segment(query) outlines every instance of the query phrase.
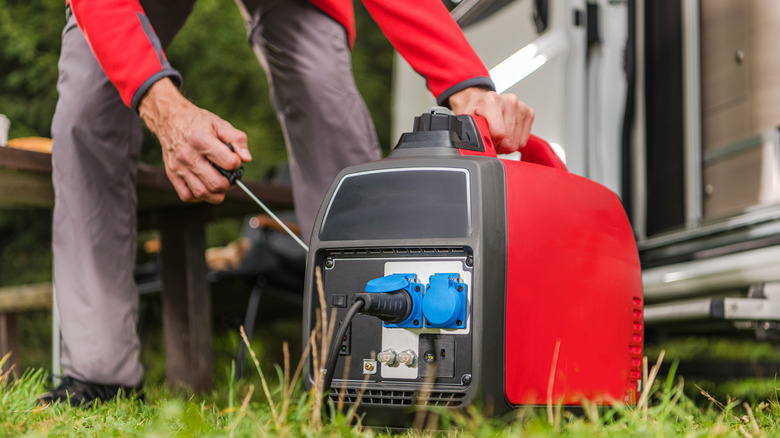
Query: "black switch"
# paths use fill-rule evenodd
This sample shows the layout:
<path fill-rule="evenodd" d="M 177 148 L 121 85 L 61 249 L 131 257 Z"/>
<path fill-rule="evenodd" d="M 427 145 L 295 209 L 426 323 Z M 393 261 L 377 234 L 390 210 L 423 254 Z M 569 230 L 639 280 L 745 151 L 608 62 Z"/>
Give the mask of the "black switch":
<path fill-rule="evenodd" d="M 342 308 L 347 307 L 347 296 L 345 295 L 334 295 L 332 298 L 332 306 L 335 307 Z"/>

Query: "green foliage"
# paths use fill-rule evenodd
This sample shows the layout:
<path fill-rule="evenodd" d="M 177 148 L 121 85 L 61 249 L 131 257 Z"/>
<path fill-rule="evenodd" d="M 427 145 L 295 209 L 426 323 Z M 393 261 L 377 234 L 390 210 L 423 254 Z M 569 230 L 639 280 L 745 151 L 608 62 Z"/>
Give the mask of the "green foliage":
<path fill-rule="evenodd" d="M 0 113 L 8 116 L 12 122 L 10 137 L 35 136 L 50 136 L 50 124 L 57 98 L 56 85 L 58 72 L 57 63 L 59 54 L 61 30 L 65 23 L 63 0 L 48 0 L 24 1 L 0 0 Z"/>
<path fill-rule="evenodd" d="M 756 375 L 765 377 L 722 379 L 716 380 L 687 375 L 684 391 L 690 396 L 698 395 L 701 388 L 707 388 L 712 396 L 719 399 L 736 398 L 756 402 L 774 397 L 778 387 L 775 376 L 768 374 L 769 370 L 764 370 L 764 364 L 773 364 L 780 363 L 780 352 L 775 344 L 769 341 L 758 341 L 753 338 L 751 331 L 742 336 L 689 336 L 671 337 L 660 342 L 645 345 L 645 354 L 650 357 L 656 357 L 663 348 L 668 361 L 674 361 L 703 364 L 711 361 L 714 366 L 731 363 L 740 364 L 745 367 L 750 366 Z"/>
<path fill-rule="evenodd" d="M 712 359 L 750 361 L 780 361 L 780 350 L 770 341 L 756 341 L 752 336 L 752 332 L 746 332 L 751 336 L 742 337 L 708 336 L 690 336 L 665 339 L 659 344 L 650 344 L 646 346 L 646 354 L 650 357 L 657 356 L 661 349 L 665 351 L 668 358 L 679 360 L 702 359 Z"/>
<path fill-rule="evenodd" d="M 373 118 L 380 144 L 385 151 L 394 146 L 397 139 L 390 138 L 391 107 L 390 102 L 392 80 L 393 58 L 394 50 L 365 9 L 361 2 L 355 2 L 357 36 L 353 53 L 353 70 L 358 87 L 366 102 Z"/>
<path fill-rule="evenodd" d="M 778 383 L 776 377 L 766 377 L 762 378 L 750 378 L 730 379 L 723 381 L 712 381 L 700 379 L 696 379 L 695 383 L 690 379 L 686 379 L 686 392 L 689 394 L 694 394 L 702 392 L 699 388 L 710 388 L 709 392 L 715 397 L 722 399 L 733 398 L 747 401 L 754 403 L 774 398 L 778 388 Z"/>
<path fill-rule="evenodd" d="M 224 387 L 212 393 L 190 396 L 173 393 L 161 386 L 147 386 L 147 404 L 119 400 L 96 404 L 87 408 L 73 408 L 57 404 L 47 407 L 36 407 L 35 398 L 44 390 L 45 374 L 40 371 L 31 371 L 14 381 L 0 378 L 0 429 L 3 435 L 62 436 L 248 436 L 290 436 L 359 437 L 388 436 L 383 431 L 366 429 L 351 422 L 349 413 L 337 412 L 320 424 L 315 419 L 312 401 L 298 380 L 289 400 L 291 408 L 285 416 L 279 418 L 278 409 L 284 399 L 282 384 L 272 383 L 266 393 L 256 381 L 228 379 Z M 600 407 L 586 403 L 576 414 L 553 405 L 546 408 L 520 407 L 511 418 L 496 419 L 486 416 L 474 407 L 463 412 L 439 408 L 420 411 L 422 422 L 441 430 L 435 433 L 410 430 L 398 435 L 405 437 L 439 436 L 444 437 L 555 437 L 560 436 L 581 437 L 604 436 L 637 437 L 678 436 L 694 437 L 719 436 L 730 437 L 753 436 L 777 436 L 779 406 L 776 401 L 766 401 L 749 405 L 736 400 L 718 400 L 705 393 L 700 396 L 704 403 L 688 399 L 682 390 L 683 382 L 670 377 L 662 381 L 650 382 L 648 403 L 636 407 L 621 405 Z M 277 367 L 279 380 L 284 381 L 283 371 Z"/>
<path fill-rule="evenodd" d="M 20 349 L 18 358 L 20 359 L 20 371 L 31 369 L 42 369 L 50 372 L 52 360 L 51 354 L 52 344 L 52 322 L 51 311 L 47 310 L 39 310 L 17 314 L 17 320 L 20 343 Z"/>
<path fill-rule="evenodd" d="M 47 281 L 51 279 L 52 256 L 51 251 L 51 212 L 44 210 L 13 209 L 0 211 L 0 285 L 12 285 Z"/>

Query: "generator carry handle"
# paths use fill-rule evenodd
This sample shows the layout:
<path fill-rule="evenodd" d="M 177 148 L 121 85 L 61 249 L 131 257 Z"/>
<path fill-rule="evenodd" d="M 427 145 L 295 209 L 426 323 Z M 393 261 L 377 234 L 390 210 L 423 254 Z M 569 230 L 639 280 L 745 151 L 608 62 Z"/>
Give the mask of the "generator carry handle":
<path fill-rule="evenodd" d="M 531 134 L 526 145 L 519 150 L 521 154 L 521 161 L 546 166 L 565 171 L 568 171 L 566 165 L 554 151 L 548 142 L 532 134 Z M 485 147 L 485 152 L 472 151 L 461 149 L 461 154 L 468 155 L 496 156 L 495 148 L 489 134 L 489 130 L 487 122 L 485 118 L 477 115 L 472 115 Z"/>

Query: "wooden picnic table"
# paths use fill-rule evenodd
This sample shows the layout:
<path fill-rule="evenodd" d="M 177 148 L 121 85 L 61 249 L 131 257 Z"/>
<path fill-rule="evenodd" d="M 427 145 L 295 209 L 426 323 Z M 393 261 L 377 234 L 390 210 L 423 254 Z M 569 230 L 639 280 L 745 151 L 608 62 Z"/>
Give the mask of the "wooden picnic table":
<path fill-rule="evenodd" d="M 210 299 L 205 258 L 205 226 L 215 218 L 241 216 L 258 212 L 259 207 L 244 193 L 238 189 L 231 190 L 222 204 L 216 205 L 201 203 L 192 204 L 181 202 L 162 168 L 140 163 L 136 181 L 138 200 L 139 229 L 158 229 L 160 233 L 164 348 L 166 357 L 166 374 L 170 383 L 186 385 L 197 391 L 209 389 L 213 386 L 213 360 Z M 18 207 L 53 208 L 54 198 L 51 177 L 51 155 L 43 153 L 0 147 L 0 207 Z M 292 194 L 289 187 L 257 182 L 245 182 L 248 188 L 272 208 L 292 208 Z M 0 310 L 0 346 L 8 348 L 18 342 L 14 312 Z"/>

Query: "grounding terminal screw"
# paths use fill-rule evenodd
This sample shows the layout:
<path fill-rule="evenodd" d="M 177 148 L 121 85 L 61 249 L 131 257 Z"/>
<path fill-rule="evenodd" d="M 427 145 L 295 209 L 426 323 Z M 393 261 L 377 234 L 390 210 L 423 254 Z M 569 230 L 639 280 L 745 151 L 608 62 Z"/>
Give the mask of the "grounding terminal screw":
<path fill-rule="evenodd" d="M 377 363 L 375 360 L 371 359 L 364 359 L 363 364 L 363 374 L 376 374 L 377 368 Z"/>

